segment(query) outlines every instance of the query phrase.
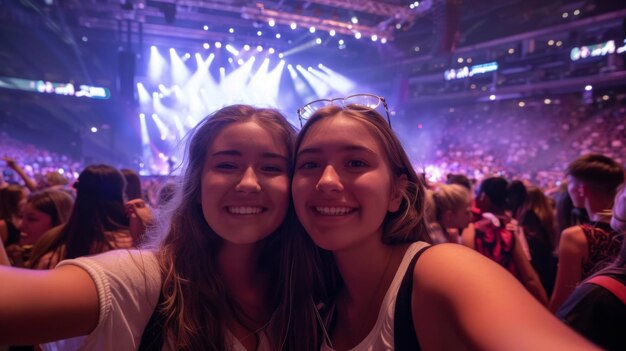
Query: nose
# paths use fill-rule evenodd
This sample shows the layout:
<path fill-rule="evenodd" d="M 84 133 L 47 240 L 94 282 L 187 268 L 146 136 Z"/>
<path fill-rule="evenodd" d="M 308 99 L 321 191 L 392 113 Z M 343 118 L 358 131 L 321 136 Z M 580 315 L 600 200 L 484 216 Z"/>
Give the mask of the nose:
<path fill-rule="evenodd" d="M 259 192 L 261 189 L 258 179 L 254 170 L 252 167 L 248 167 L 244 172 L 240 180 L 235 188 L 236 191 L 244 193 L 250 193 Z"/>
<path fill-rule="evenodd" d="M 327 165 L 324 170 L 316 186 L 316 190 L 323 192 L 338 192 L 343 191 L 344 188 L 341 182 L 339 174 L 336 171 L 333 166 Z"/>

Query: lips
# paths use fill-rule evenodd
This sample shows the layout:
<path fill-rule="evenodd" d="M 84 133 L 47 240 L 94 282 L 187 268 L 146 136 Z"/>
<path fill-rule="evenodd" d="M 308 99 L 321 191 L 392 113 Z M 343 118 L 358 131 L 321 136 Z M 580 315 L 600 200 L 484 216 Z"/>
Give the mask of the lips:
<path fill-rule="evenodd" d="M 228 206 L 226 209 L 228 213 L 238 215 L 252 215 L 259 214 L 265 211 L 267 209 L 263 207 L 253 206 Z"/>
<path fill-rule="evenodd" d="M 324 216 L 342 216 L 347 215 L 356 211 L 356 208 L 351 207 L 337 206 L 316 206 L 312 208 L 316 211 L 315 212 L 317 213 Z"/>

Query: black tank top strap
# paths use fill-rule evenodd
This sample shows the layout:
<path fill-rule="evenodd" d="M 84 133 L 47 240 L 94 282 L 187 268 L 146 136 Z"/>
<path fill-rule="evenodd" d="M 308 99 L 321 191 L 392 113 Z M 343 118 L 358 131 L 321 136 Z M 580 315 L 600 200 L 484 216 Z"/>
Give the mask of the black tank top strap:
<path fill-rule="evenodd" d="M 144 330 L 138 350 L 139 351 L 161 351 L 164 344 L 164 328 L 165 317 L 161 310 L 161 306 L 164 300 L 163 294 L 161 293 L 154 311 Z"/>
<path fill-rule="evenodd" d="M 413 257 L 406 271 L 397 294 L 394 315 L 394 351 L 413 351 L 420 350 L 420 348 L 415 331 L 412 315 L 411 301 L 412 297 L 413 277 L 414 268 L 419 258 L 428 248 L 433 247 L 429 245 L 420 249 Z"/>

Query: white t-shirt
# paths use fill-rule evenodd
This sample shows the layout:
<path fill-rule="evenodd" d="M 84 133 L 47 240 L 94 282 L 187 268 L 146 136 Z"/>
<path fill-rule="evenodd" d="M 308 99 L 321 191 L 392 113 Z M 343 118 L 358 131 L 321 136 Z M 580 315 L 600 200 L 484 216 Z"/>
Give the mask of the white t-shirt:
<path fill-rule="evenodd" d="M 96 285 L 99 301 L 99 320 L 95 329 L 88 335 L 58 341 L 41 345 L 45 351 L 58 350 L 136 350 L 139 346 L 144 329 L 153 313 L 159 298 L 161 283 L 161 277 L 157 259 L 153 252 L 140 250 L 114 250 L 98 255 L 62 261 L 58 266 L 71 265 L 76 265 L 88 272 Z"/>
<path fill-rule="evenodd" d="M 95 329 L 88 335 L 57 341 L 41 345 L 44 351 L 52 351 L 61 350 L 65 351 L 84 350 L 97 351 L 104 350 L 116 351 L 137 350 L 140 344 L 144 329 L 153 313 L 159 298 L 161 286 L 161 277 L 157 258 L 153 252 L 144 250 L 114 250 L 102 254 L 63 261 L 56 267 L 67 265 L 75 265 L 87 271 L 95 283 L 99 300 L 99 320 Z M 232 343 L 232 351 L 246 351 L 242 344 L 227 331 L 227 337 Z M 259 351 L 270 350 L 269 343 L 265 334 L 260 332 Z"/>

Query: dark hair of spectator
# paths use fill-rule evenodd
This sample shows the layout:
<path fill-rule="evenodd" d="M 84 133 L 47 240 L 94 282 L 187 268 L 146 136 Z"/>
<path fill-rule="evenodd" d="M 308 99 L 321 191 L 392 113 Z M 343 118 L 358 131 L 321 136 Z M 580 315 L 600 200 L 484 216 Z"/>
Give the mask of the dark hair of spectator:
<path fill-rule="evenodd" d="M 51 220 L 51 226 L 53 227 L 66 222 L 69 218 L 74 200 L 67 192 L 60 190 L 42 190 L 30 194 L 28 197 L 27 203 L 35 209 L 50 216 Z"/>
<path fill-rule="evenodd" d="M 488 197 L 492 206 L 498 209 L 505 209 L 507 205 L 507 190 L 508 182 L 504 178 L 500 177 L 490 177 L 483 180 L 480 185 L 479 189 L 478 194 L 483 193 Z"/>
<path fill-rule="evenodd" d="M 125 187 L 126 200 L 143 199 L 143 195 L 142 191 L 141 180 L 139 176 L 135 171 L 128 169 L 121 169 L 121 173 L 122 173 L 126 181 L 126 189 Z"/>
<path fill-rule="evenodd" d="M 12 216 L 16 215 L 19 211 L 19 202 L 23 199 L 25 195 L 24 190 L 21 186 L 13 184 L 1 189 L 0 190 L 0 220 L 4 220 L 13 221 Z"/>
<path fill-rule="evenodd" d="M 624 180 L 624 170 L 622 166 L 614 160 L 606 156 L 599 154 L 588 154 L 580 157 L 570 163 L 566 170 L 566 174 L 578 180 L 594 186 L 594 188 L 605 191 L 607 195 L 614 196 L 617 188 Z"/>
<path fill-rule="evenodd" d="M 472 185 L 468 177 L 462 174 L 454 174 L 450 173 L 449 175 L 448 173 L 446 180 L 446 184 L 457 184 L 462 186 L 466 188 L 471 191 L 472 189 Z"/>
<path fill-rule="evenodd" d="M 518 212 L 521 206 L 525 203 L 527 195 L 527 191 L 526 187 L 523 182 L 518 180 L 513 180 L 515 181 L 510 182 L 507 188 L 506 192 L 506 196 L 507 208 L 511 211 L 513 218 L 518 218 L 519 214 Z"/>
<path fill-rule="evenodd" d="M 73 209 L 68 221 L 61 230 L 59 235 L 52 244 L 49 251 L 56 251 L 65 246 L 64 255 L 59 259 L 69 259 L 104 251 L 109 244 L 105 235 L 106 231 L 116 231 L 128 227 L 128 220 L 125 214 L 124 205 L 124 196 L 125 180 L 121 172 L 109 165 L 89 165 L 83 170 L 74 186 L 77 190 L 77 194 Z M 33 257 L 33 263 L 39 258 Z"/>

